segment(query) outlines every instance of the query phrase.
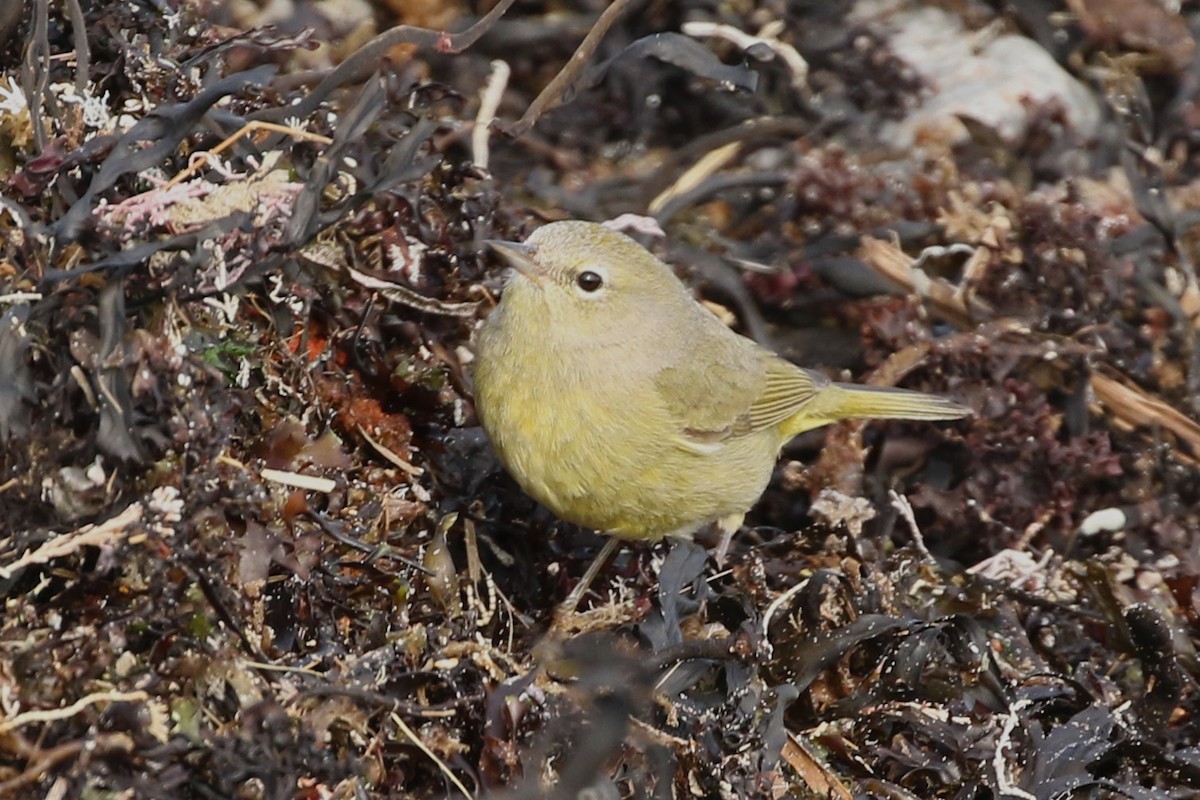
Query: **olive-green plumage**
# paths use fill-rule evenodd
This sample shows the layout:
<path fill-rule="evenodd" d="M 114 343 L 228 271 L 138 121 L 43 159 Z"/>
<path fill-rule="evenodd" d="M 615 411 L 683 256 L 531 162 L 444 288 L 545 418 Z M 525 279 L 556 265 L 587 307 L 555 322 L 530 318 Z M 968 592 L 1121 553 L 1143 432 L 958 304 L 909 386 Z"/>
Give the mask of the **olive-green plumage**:
<path fill-rule="evenodd" d="M 531 496 L 562 518 L 628 540 L 690 534 L 711 521 L 734 529 L 765 489 L 782 445 L 796 434 L 843 418 L 862 417 L 938 420 L 962 417 L 969 410 L 942 397 L 902 390 L 833 383 L 819 373 L 800 368 L 734 332 L 696 302 L 670 268 L 627 236 L 593 223 L 571 221 L 548 224 L 534 232 L 525 244 L 492 243 L 513 269 L 499 304 L 478 332 L 475 374 L 476 404 L 481 421 L 506 467 Z"/>

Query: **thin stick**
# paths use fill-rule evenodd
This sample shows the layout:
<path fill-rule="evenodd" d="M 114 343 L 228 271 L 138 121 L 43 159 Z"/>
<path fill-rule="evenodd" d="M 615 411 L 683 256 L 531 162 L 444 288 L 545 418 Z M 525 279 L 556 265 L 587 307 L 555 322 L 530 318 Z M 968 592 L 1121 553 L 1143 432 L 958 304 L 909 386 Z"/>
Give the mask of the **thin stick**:
<path fill-rule="evenodd" d="M 481 96 L 480 105 L 475 121 L 472 137 L 472 154 L 474 163 L 483 170 L 489 169 L 489 138 L 491 133 L 490 126 L 495 116 L 511 73 L 511 69 L 505 61 L 497 59 L 491 63 L 492 70 Z"/>
<path fill-rule="evenodd" d="M 439 769 L 447 778 L 466 798 L 475 797 L 450 769 L 445 762 L 432 751 L 403 720 L 397 713 L 393 712 L 390 716 L 392 721 L 405 735 L 412 743 L 436 764 Z"/>
<path fill-rule="evenodd" d="M 332 143 L 332 139 L 296 128 L 262 121 L 251 121 L 210 150 L 197 153 L 197 159 L 163 186 L 159 190 L 169 189 L 195 174 L 211 159 L 240 139 L 253 132 L 263 130 L 279 133 L 287 134 L 299 139 L 305 139 L 328 145 Z"/>
<path fill-rule="evenodd" d="M 516 137 L 528 132 L 545 112 L 559 103 L 578 74 L 590 59 L 608 31 L 636 0 L 617 0 L 607 7 L 567 63 L 534 100 L 520 119 L 510 128 L 509 133 Z"/>
<path fill-rule="evenodd" d="M 129 692 L 97 692 L 86 695 L 69 706 L 58 708 L 23 712 L 6 721 L 0 723 L 0 733 L 6 733 L 19 727 L 33 723 L 69 719 L 82 711 L 86 707 L 103 702 L 139 702 L 148 700 L 150 695 L 141 690 Z"/>
<path fill-rule="evenodd" d="M 379 61 L 397 45 L 410 44 L 433 49 L 443 54 L 457 54 L 469 48 L 492 27 L 516 0 L 501 0 L 492 9 L 466 30 L 455 34 L 407 25 L 400 25 L 382 32 L 361 47 L 329 72 L 315 71 L 293 76 L 285 76 L 278 81 L 277 88 L 284 89 L 312 82 L 318 75 L 322 76 L 313 91 L 296 105 L 262 110 L 251 116 L 257 119 L 288 115 L 302 118 L 310 114 L 333 89 L 351 83 L 363 81 L 379 68 Z"/>

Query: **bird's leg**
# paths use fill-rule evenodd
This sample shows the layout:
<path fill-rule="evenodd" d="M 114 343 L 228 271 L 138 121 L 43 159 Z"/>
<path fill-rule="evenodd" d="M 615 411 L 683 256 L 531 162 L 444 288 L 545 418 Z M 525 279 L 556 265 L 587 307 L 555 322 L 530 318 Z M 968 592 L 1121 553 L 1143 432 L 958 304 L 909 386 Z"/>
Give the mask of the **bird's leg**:
<path fill-rule="evenodd" d="M 722 534 L 714 553 L 714 558 L 718 567 L 723 567 L 726 556 L 734 534 L 740 529 L 745 515 L 738 512 L 719 519 L 716 523 L 718 529 Z"/>
<path fill-rule="evenodd" d="M 619 549 L 621 541 L 614 537 L 608 537 L 604 546 L 590 565 L 581 579 L 566 598 L 556 609 L 554 614 L 556 622 L 564 619 L 574 613 L 581 599 L 597 576 L 606 561 Z"/>

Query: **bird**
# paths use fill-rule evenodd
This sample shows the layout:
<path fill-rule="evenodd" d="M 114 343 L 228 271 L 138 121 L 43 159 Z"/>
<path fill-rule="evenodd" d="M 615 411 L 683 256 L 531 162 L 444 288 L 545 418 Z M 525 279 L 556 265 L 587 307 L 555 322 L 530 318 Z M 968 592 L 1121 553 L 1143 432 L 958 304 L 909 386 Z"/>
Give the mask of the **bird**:
<path fill-rule="evenodd" d="M 799 433 L 847 418 L 949 420 L 966 416 L 970 409 L 942 396 L 905 390 L 834 382 L 822 373 L 798 366 L 731 329 L 700 303 L 667 264 L 626 235 L 597 223 L 569 219 L 540 226 L 522 243 L 493 240 L 487 242 L 509 268 L 500 300 L 479 328 L 475 339 L 474 384 L 476 413 L 501 462 L 526 493 L 562 519 L 609 535 L 608 543 L 569 599 L 575 606 L 602 563 L 621 542 L 687 537 L 715 523 L 728 539 L 766 489 L 783 445 Z"/>

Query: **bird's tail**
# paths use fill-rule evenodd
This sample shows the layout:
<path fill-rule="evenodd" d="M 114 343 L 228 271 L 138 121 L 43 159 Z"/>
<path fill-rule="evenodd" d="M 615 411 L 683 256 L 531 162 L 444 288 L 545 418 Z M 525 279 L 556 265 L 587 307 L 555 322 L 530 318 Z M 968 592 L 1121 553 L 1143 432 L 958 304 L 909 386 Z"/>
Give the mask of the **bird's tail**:
<path fill-rule="evenodd" d="M 863 418 L 872 419 L 946 420 L 961 418 L 971 413 L 971 409 L 942 396 L 889 387 L 880 387 L 852 384 L 833 383 L 821 389 L 813 399 L 785 424 L 785 433 L 790 436 L 843 419 Z"/>

